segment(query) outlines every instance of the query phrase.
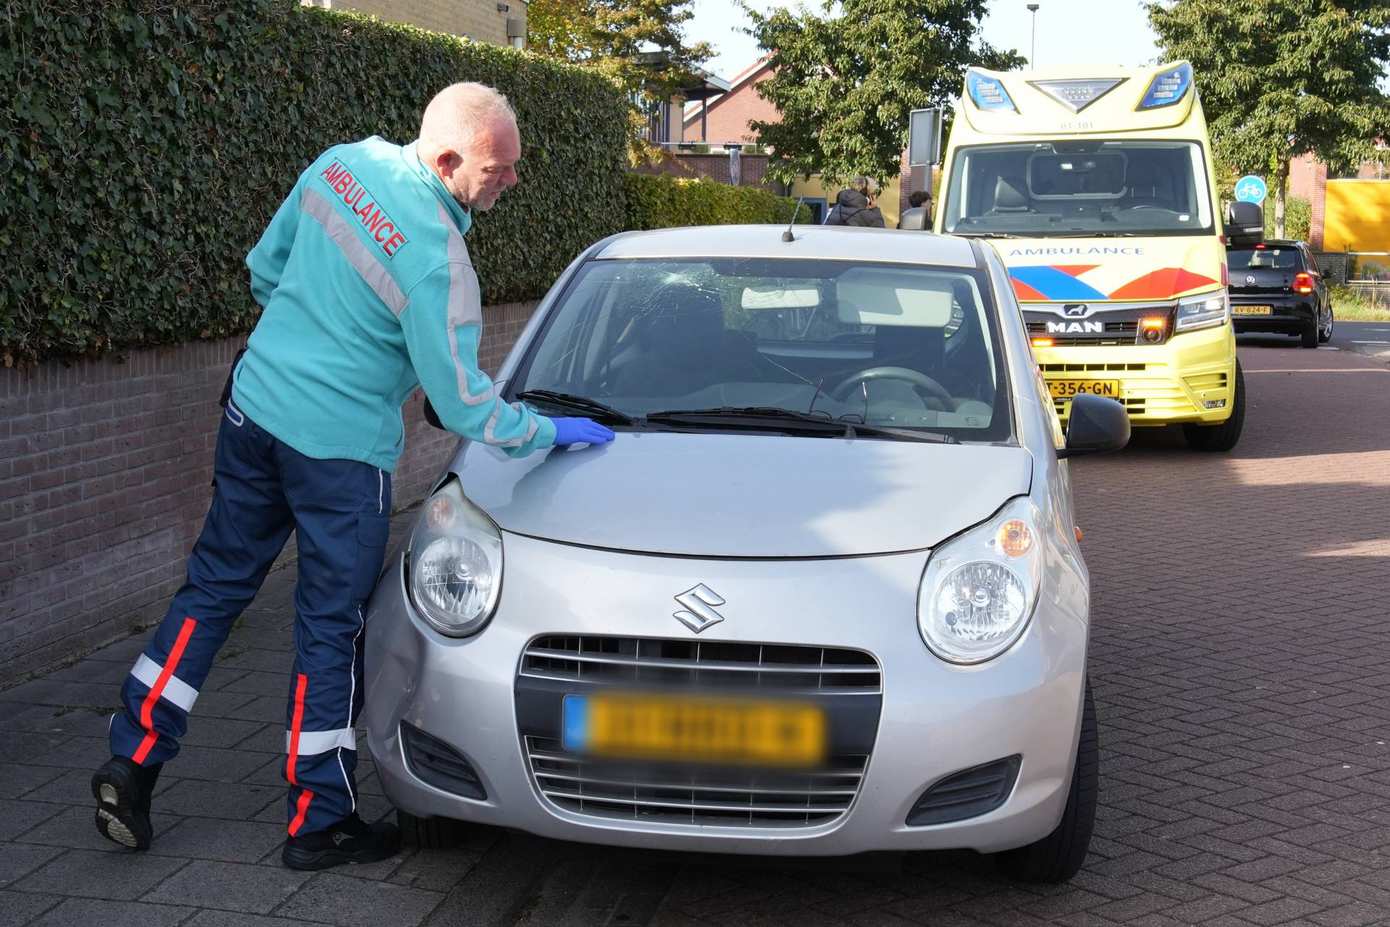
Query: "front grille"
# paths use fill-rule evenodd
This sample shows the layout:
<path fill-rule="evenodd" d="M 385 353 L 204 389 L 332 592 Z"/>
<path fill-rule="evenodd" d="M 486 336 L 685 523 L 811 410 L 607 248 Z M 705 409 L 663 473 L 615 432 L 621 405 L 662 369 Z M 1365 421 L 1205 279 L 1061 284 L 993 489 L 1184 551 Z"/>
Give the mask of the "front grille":
<path fill-rule="evenodd" d="M 1102 332 L 1070 333 L 1048 332 L 1046 321 L 1029 321 L 1027 325 L 1030 336 L 1047 337 L 1057 346 L 1084 345 L 1104 346 L 1123 345 L 1133 345 L 1137 342 L 1138 324 L 1137 320 L 1104 322 Z"/>
<path fill-rule="evenodd" d="M 403 721 L 400 728 L 407 766 L 416 777 L 439 789 L 472 799 L 486 800 L 486 792 L 474 768 L 464 756 L 444 742 Z"/>
<path fill-rule="evenodd" d="M 925 826 L 963 820 L 981 815 L 1000 807 L 1012 792 L 1021 764 L 1021 756 L 1016 755 L 953 774 L 937 782 L 921 796 L 910 811 L 906 821 L 908 826 Z"/>
<path fill-rule="evenodd" d="M 594 636 L 549 636 L 534 639 L 524 653 L 520 676 L 569 682 L 635 686 L 698 686 L 702 688 L 773 689 L 784 692 L 878 694 L 881 690 L 880 669 L 871 654 L 856 650 L 797 645 Z"/>
<path fill-rule="evenodd" d="M 579 814 L 622 820 L 713 826 L 802 827 L 826 823 L 845 813 L 858 790 L 869 757 L 862 755 L 831 756 L 824 768 L 804 773 L 629 764 L 594 760 L 565 752 L 558 740 L 528 735 L 523 739 L 534 780 L 543 795 L 555 805 Z"/>

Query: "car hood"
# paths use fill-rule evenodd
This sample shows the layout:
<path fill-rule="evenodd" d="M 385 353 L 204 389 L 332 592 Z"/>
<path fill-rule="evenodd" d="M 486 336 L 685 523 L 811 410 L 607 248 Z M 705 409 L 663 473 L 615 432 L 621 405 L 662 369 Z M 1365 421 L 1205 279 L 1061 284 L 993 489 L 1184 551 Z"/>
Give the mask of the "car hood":
<path fill-rule="evenodd" d="M 1010 278 L 1019 302 L 1100 303 L 1112 301 L 1163 301 L 1220 287 L 1226 259 L 1223 246 L 1215 235 L 1197 236 L 1106 238 L 998 239 L 993 242 L 1009 270 Z"/>
<path fill-rule="evenodd" d="M 516 461 L 489 445 L 465 444 L 453 465 L 466 495 L 506 531 L 559 542 L 618 550 L 707 557 L 825 557 L 859 555 L 928 548 L 991 515 L 1005 500 L 1030 490 L 1032 456 L 1020 447 L 945 445 L 885 440 L 714 434 L 620 433 L 613 443 L 597 448 L 553 449 Z"/>

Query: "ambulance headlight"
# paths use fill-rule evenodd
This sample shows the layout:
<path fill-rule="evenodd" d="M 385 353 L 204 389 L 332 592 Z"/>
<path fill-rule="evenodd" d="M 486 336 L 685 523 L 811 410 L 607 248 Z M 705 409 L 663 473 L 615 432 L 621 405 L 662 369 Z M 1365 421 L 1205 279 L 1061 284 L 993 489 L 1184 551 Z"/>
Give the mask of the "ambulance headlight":
<path fill-rule="evenodd" d="M 1227 323 L 1230 319 L 1228 294 L 1225 289 L 1215 291 L 1184 299 L 1179 302 L 1175 331 L 1181 332 L 1219 326 Z"/>
<path fill-rule="evenodd" d="M 428 624 L 440 633 L 453 637 L 465 637 L 478 632 L 491 618 L 499 599 L 503 561 L 501 532 L 490 518 L 464 496 L 458 480 L 451 479 L 427 500 L 410 541 L 410 597 L 415 609 Z"/>

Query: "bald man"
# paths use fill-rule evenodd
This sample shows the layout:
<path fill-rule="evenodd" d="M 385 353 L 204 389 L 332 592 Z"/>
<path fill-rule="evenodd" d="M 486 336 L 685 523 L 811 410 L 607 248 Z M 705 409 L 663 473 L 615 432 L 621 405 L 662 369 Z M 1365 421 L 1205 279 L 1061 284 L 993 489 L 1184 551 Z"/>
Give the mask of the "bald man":
<path fill-rule="evenodd" d="M 363 699 L 363 610 L 383 563 L 391 509 L 391 473 L 403 447 L 402 403 L 419 385 L 446 428 L 519 457 L 556 445 L 604 443 L 613 432 L 587 419 L 543 417 L 522 403 L 506 403 L 477 363 L 482 321 L 479 284 L 464 239 L 476 212 L 488 210 L 516 182 L 521 146 L 514 113 L 504 96 L 481 84 L 465 83 L 446 87 L 424 109 L 418 140 L 402 148 L 376 137 L 328 149 L 303 173 L 247 259 L 253 295 L 264 311 L 231 378 L 215 449 L 215 497 L 187 566 L 187 580 L 122 687 L 123 709 L 111 718 L 111 758 L 93 776 L 97 828 L 107 838 L 138 851 L 151 845 L 150 798 L 163 763 L 173 758 L 213 658 L 294 530 L 298 548 L 294 664 L 289 678 L 285 733 L 288 835 L 281 858 L 290 868 L 309 869 L 380 860 L 396 852 L 400 839 L 393 823 L 365 823 L 357 813 L 355 724 Z"/>

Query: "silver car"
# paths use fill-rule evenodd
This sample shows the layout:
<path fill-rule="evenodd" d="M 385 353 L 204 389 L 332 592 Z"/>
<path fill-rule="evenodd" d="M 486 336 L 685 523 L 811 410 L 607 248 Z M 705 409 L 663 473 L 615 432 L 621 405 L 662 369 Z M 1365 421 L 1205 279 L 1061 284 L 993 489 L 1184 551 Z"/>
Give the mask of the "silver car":
<path fill-rule="evenodd" d="M 1071 877 L 1082 864 L 1091 834 L 1098 779 L 1096 719 L 1087 681 L 1089 579 L 1077 542 L 1065 455 L 1122 447 L 1129 423 L 1114 400 L 1076 396 L 1064 437 L 1040 375 L 1002 262 L 986 242 L 873 229 L 749 226 L 676 229 L 618 235 L 590 247 L 556 281 L 499 373 L 499 389 L 549 415 L 589 415 L 615 428 L 615 442 L 512 459 L 493 447 L 463 443 L 422 510 L 407 546 L 388 562 L 368 613 L 366 740 L 386 793 L 422 844 L 446 840 L 451 820 L 505 826 L 552 838 L 625 846 L 752 854 L 835 855 L 864 851 L 966 848 L 995 855 L 1013 877 L 1053 882 Z"/>

